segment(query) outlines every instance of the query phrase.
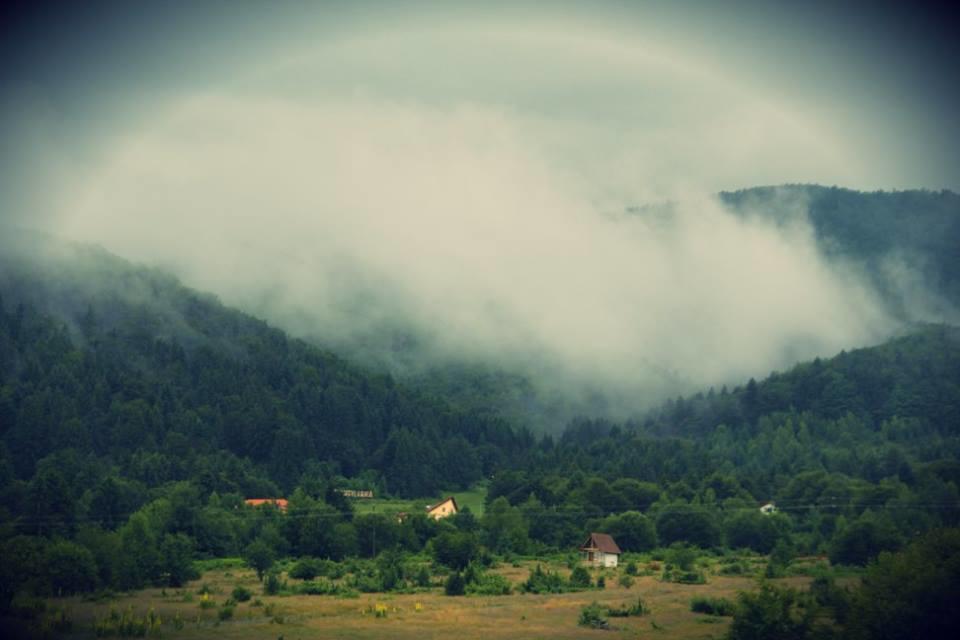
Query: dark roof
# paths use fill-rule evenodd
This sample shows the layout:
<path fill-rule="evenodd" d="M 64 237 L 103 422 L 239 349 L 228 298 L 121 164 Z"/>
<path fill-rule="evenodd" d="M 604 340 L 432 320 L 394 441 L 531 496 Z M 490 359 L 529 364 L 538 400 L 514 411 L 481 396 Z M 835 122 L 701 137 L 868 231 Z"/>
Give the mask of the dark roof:
<path fill-rule="evenodd" d="M 605 553 L 618 554 L 623 553 L 614 540 L 609 534 L 601 533 L 591 533 L 588 539 L 581 545 L 580 549 L 583 550 L 595 549 Z"/>

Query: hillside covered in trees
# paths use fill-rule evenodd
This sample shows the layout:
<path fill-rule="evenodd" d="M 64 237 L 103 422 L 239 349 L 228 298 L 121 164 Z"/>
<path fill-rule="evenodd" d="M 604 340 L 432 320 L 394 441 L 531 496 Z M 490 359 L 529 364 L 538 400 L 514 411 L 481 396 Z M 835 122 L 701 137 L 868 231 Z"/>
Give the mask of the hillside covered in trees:
<path fill-rule="evenodd" d="M 843 188 L 801 184 L 758 187 L 716 194 L 724 208 L 743 218 L 786 226 L 808 226 L 817 252 L 833 267 L 858 279 L 877 298 L 889 316 L 907 324 L 922 322 L 960 323 L 960 201 L 960 195 L 950 191 L 909 190 L 864 192 Z M 417 351 L 419 342 L 413 338 L 406 340 L 392 339 L 389 360 L 407 365 L 391 367 L 397 377 L 461 406 L 475 408 L 528 424 L 536 431 L 553 431 L 578 415 L 600 416 L 610 414 L 610 408 L 624 402 L 613 399 L 607 389 L 591 389 L 572 394 L 541 384 L 536 375 L 520 368 L 506 369 L 482 362 L 452 362 L 426 366 Z M 674 202 L 629 208 L 630 215 L 647 216 L 663 224 L 676 218 Z M 742 380 L 728 380 L 732 387 Z"/>
<path fill-rule="evenodd" d="M 523 449 L 527 436 L 497 420 L 458 410 L 395 383 L 390 377 L 361 371 L 333 355 L 294 339 L 260 321 L 220 305 L 214 297 L 191 291 L 164 273 L 132 266 L 99 250 L 61 247 L 36 238 L 36 245 L 3 254 L 0 281 L 3 308 L 0 312 L 0 408 L 6 464 L 15 477 L 29 478 L 50 454 L 70 457 L 71 465 L 52 465 L 79 474 L 82 468 L 110 469 L 150 486 L 186 479 L 201 480 L 203 491 L 234 491 L 249 495 L 269 495 L 290 491 L 303 475 L 361 477 L 369 485 L 391 477 L 390 484 L 377 487 L 399 495 L 427 495 L 444 486 L 465 486 L 514 461 L 501 458 Z M 39 251 L 66 251 L 39 262 L 22 254 Z"/>
<path fill-rule="evenodd" d="M 862 192 L 844 188 L 813 185 L 784 185 L 773 187 L 759 187 L 718 194 L 722 202 L 740 215 L 768 217 L 784 224 L 800 213 L 811 225 L 820 251 L 829 258 L 846 260 L 871 281 L 890 308 L 902 316 L 909 317 L 916 313 L 918 304 L 933 305 L 936 312 L 950 314 L 955 318 L 960 305 L 960 258 L 956 249 L 960 244 L 960 195 L 946 190 L 937 192 L 920 190 Z"/>
<path fill-rule="evenodd" d="M 883 345 L 804 363 L 763 380 L 675 399 L 637 421 L 575 420 L 558 436 L 535 437 L 524 428 L 407 388 L 388 377 L 369 373 L 187 288 L 161 272 L 135 267 L 97 250 L 75 248 L 40 263 L 6 251 L 0 275 L 0 528 L 8 557 L 35 563 L 5 567 L 11 588 L 38 580 L 39 590 L 54 588 L 44 567 L 71 558 L 84 578 L 68 588 L 81 590 L 108 583 L 124 587 L 179 579 L 189 558 L 236 555 L 256 543 L 271 553 L 337 558 L 376 554 L 378 549 L 459 548 L 510 554 L 569 548 L 590 529 L 611 531 L 628 551 L 678 543 L 704 547 L 746 547 L 766 553 L 779 544 L 796 552 L 829 552 L 837 562 L 862 563 L 932 527 L 957 524 L 960 513 L 960 329 L 924 325 Z M 334 488 L 375 486 L 379 494 L 422 496 L 490 477 L 487 511 L 480 520 L 468 513 L 437 525 L 418 517 L 401 524 L 383 515 L 356 516 Z M 243 508 L 244 497 L 290 495 L 292 517 Z M 774 517 L 759 514 L 758 505 L 771 500 L 779 506 Z"/>

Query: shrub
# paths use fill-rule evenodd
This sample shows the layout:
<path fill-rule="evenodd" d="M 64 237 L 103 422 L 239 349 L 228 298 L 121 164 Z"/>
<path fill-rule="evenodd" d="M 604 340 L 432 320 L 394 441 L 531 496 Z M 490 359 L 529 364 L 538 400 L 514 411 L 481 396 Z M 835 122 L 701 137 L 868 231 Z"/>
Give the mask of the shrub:
<path fill-rule="evenodd" d="M 546 571 L 538 564 L 531 572 L 528 580 L 521 585 L 521 589 L 523 592 L 540 594 L 545 593 L 561 593 L 567 590 L 569 585 L 565 583 L 561 576 L 555 572 Z"/>
<path fill-rule="evenodd" d="M 283 585 L 280 580 L 278 571 L 272 570 L 266 574 L 264 582 L 264 593 L 267 595 L 275 595 L 280 592 Z"/>
<path fill-rule="evenodd" d="M 606 612 L 608 616 L 613 617 L 643 616 L 648 614 L 649 610 L 641 598 L 638 598 L 635 604 L 628 607 L 624 604 L 617 608 L 608 608 Z"/>
<path fill-rule="evenodd" d="M 459 572 L 452 572 L 445 583 L 444 589 L 446 596 L 460 596 L 465 595 L 465 582 L 462 576 Z"/>
<path fill-rule="evenodd" d="M 682 571 L 689 571 L 693 570 L 695 562 L 699 554 L 697 549 L 693 547 L 681 544 L 675 544 L 667 551 L 667 563 Z"/>
<path fill-rule="evenodd" d="M 49 581 L 54 593 L 60 595 L 69 595 L 82 592 L 92 591 L 97 586 L 97 567 L 93 554 L 86 548 L 73 542 L 62 540 L 53 543 L 46 549 L 46 576 Z"/>
<path fill-rule="evenodd" d="M 729 599 L 718 597 L 696 597 L 691 600 L 690 607 L 691 612 L 702 613 L 715 616 L 730 616 L 734 615 L 735 606 Z"/>
<path fill-rule="evenodd" d="M 589 572 L 582 566 L 578 566 L 573 569 L 569 579 L 570 585 L 576 588 L 589 588 L 591 585 L 591 578 Z"/>
<path fill-rule="evenodd" d="M 811 629 L 813 612 L 809 609 L 801 609 L 798 595 L 794 590 L 777 587 L 765 582 L 757 592 L 743 592 L 739 594 L 732 623 L 728 633 L 729 640 L 753 640 L 761 638 L 806 638 Z"/>
<path fill-rule="evenodd" d="M 455 570 L 463 570 L 477 556 L 479 549 L 476 537 L 472 534 L 461 532 L 443 532 L 432 540 L 434 558 L 437 562 Z"/>
<path fill-rule="evenodd" d="M 323 566 L 320 559 L 308 557 L 304 557 L 297 561 L 290 570 L 288 575 L 292 578 L 303 580 L 311 580 L 319 575 L 324 575 Z"/>
<path fill-rule="evenodd" d="M 483 595 L 487 596 L 508 595 L 512 594 L 512 585 L 508 579 L 501 575 L 493 573 L 484 573 L 478 577 L 478 579 L 467 585 L 466 592 L 472 595 Z"/>
<path fill-rule="evenodd" d="M 636 576 L 638 573 L 638 568 L 635 562 L 631 561 L 626 565 L 625 570 L 626 574 L 632 576 Z"/>
<path fill-rule="evenodd" d="M 664 581 L 688 584 L 706 584 L 706 579 L 704 573 L 696 569 L 695 563 L 700 551 L 696 548 L 676 542 L 667 552 L 667 564 L 664 570 L 662 578 Z"/>
<path fill-rule="evenodd" d="M 583 607 L 582 606 L 578 621 L 578 625 L 596 629 L 609 629 L 609 624 L 604 615 L 604 609 L 595 601 Z"/>
<path fill-rule="evenodd" d="M 329 580 L 322 579 L 314 581 L 306 581 L 295 587 L 295 592 L 304 595 L 333 595 L 339 593 L 340 588 Z"/>
<path fill-rule="evenodd" d="M 725 565 L 720 568 L 718 573 L 722 575 L 742 575 L 748 572 L 747 571 L 743 563 L 737 562 Z"/>
<path fill-rule="evenodd" d="M 415 576 L 414 580 L 415 584 L 419 587 L 429 587 L 431 583 L 430 580 L 430 576 L 429 572 L 425 566 L 421 566 Z"/>
<path fill-rule="evenodd" d="M 234 605 L 224 605 L 218 612 L 218 617 L 220 621 L 225 621 L 233 617 L 234 609 Z"/>
<path fill-rule="evenodd" d="M 622 575 L 618 577 L 618 583 L 622 588 L 628 589 L 632 587 L 634 583 L 634 578 L 629 575 Z"/>
<path fill-rule="evenodd" d="M 349 580 L 350 586 L 358 591 L 365 593 L 374 593 L 384 591 L 383 583 L 380 576 L 375 573 L 362 573 L 360 574 L 354 574 Z"/>
<path fill-rule="evenodd" d="M 597 578 L 597 580 L 596 585 L 598 589 L 605 589 L 605 576 L 601 575 Z"/>
<path fill-rule="evenodd" d="M 232 597 L 235 601 L 240 602 L 245 602 L 251 599 L 252 595 L 252 592 L 246 588 L 242 586 L 236 586 L 232 592 Z"/>

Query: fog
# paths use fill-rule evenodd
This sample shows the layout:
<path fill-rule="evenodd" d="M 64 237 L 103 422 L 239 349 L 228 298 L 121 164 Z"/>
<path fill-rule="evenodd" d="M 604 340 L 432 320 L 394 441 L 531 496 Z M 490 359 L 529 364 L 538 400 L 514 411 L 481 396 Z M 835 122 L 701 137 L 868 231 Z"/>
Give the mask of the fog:
<path fill-rule="evenodd" d="M 870 292 L 842 265 L 826 263 L 819 255 L 799 202 L 785 202 L 794 223 L 778 226 L 729 214 L 710 195 L 689 187 L 671 193 L 669 205 L 628 210 L 626 202 L 598 198 L 593 166 L 577 172 L 567 158 L 556 158 L 531 139 L 529 122 L 498 110 L 473 107 L 447 110 L 365 100 L 309 104 L 208 95 L 191 100 L 118 145 L 97 175 L 66 196 L 69 206 L 59 231 L 68 237 L 94 241 L 133 259 L 170 268 L 188 283 L 326 346 L 393 369 L 452 360 L 476 361 L 534 374 L 538 385 L 607 394 L 616 415 L 645 406 L 669 394 L 759 376 L 803 358 L 877 341 L 893 327 Z M 611 193 L 644 195 L 644 178 L 639 176 Z"/>
<path fill-rule="evenodd" d="M 790 78 L 746 72 L 742 47 L 724 61 L 722 48 L 706 51 L 674 21 L 668 36 L 577 23 L 461 21 L 328 31 L 322 38 L 260 47 L 233 67 L 220 60 L 205 77 L 200 63 L 182 87 L 127 77 L 134 90 L 113 101 L 87 100 L 84 118 L 22 101 L 4 124 L 19 133 L 6 182 L 21 188 L 8 215 L 71 239 L 94 243 L 131 260 L 167 268 L 190 285 L 353 359 L 406 376 L 449 362 L 470 362 L 527 374 L 548 395 L 594 411 L 598 392 L 609 415 L 626 416 L 668 396 L 759 377 L 802 360 L 880 341 L 899 326 L 855 267 L 820 255 L 808 224 L 804 202 L 786 198 L 766 205 L 778 209 L 776 216 L 734 216 L 712 195 L 722 188 L 810 181 L 867 189 L 902 184 L 906 161 L 876 149 L 902 143 L 908 127 L 876 127 L 887 116 L 824 89 L 790 96 Z M 890 278 L 912 292 L 921 319 L 941 313 L 940 303 L 925 294 L 909 261 L 890 259 Z M 821 71 L 798 64 L 792 68 L 809 88 Z M 851 114 L 872 132 L 843 134 Z M 209 50 L 224 54 L 223 38 Z"/>

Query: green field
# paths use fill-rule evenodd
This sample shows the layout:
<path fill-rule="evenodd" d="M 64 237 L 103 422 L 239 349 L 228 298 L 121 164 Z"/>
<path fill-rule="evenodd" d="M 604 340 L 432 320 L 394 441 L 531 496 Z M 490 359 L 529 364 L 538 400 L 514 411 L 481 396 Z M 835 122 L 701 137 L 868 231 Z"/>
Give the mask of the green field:
<path fill-rule="evenodd" d="M 353 499 L 351 502 L 357 514 L 379 513 L 394 515 L 401 512 L 414 513 L 423 513 L 428 505 L 434 504 L 449 496 L 453 496 L 460 508 L 467 507 L 478 517 L 482 516 L 484 512 L 484 503 L 487 491 L 486 484 L 480 483 L 467 490 L 442 491 L 435 496 L 410 500 L 377 498 L 371 499 Z"/>

